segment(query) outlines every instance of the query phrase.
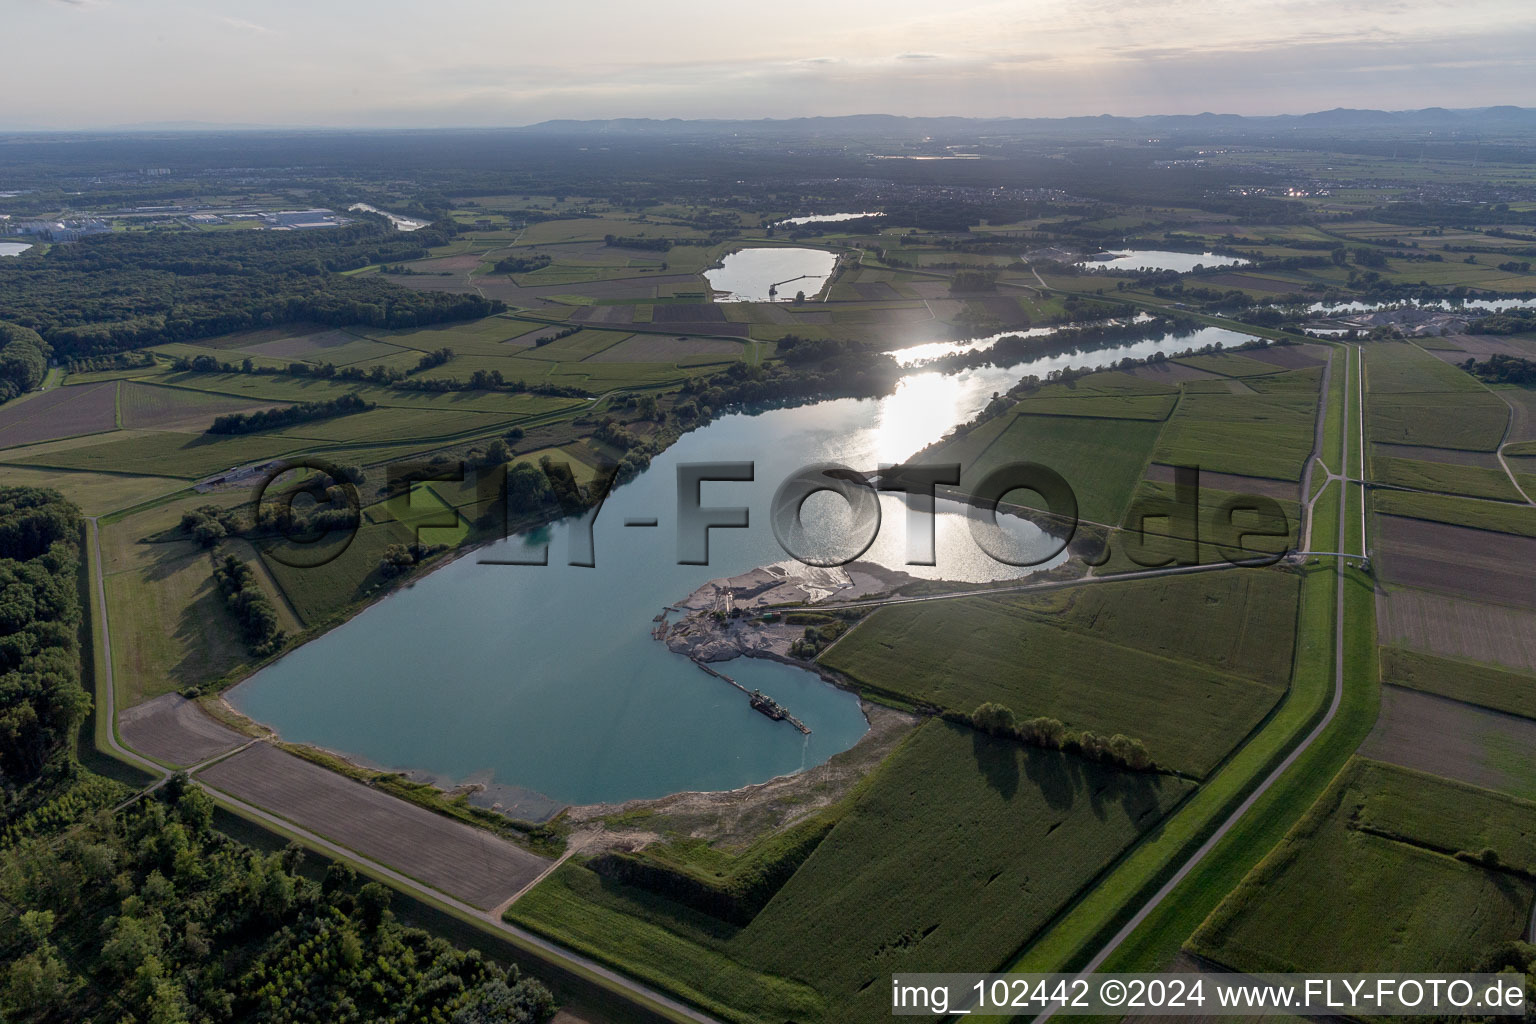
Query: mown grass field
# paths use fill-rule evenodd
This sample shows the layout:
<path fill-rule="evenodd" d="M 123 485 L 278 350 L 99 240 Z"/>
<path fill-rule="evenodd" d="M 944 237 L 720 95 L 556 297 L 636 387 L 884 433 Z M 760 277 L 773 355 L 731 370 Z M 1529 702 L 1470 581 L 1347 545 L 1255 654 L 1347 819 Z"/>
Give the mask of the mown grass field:
<path fill-rule="evenodd" d="M 1441 657 L 1420 651 L 1384 646 L 1381 656 L 1382 677 L 1385 682 L 1443 696 L 1536 720 L 1536 677 L 1464 659 Z"/>
<path fill-rule="evenodd" d="M 997 595 L 888 606 L 872 614 L 824 655 L 822 664 L 846 675 L 872 696 L 968 713 L 988 700 L 1004 704 L 1022 718 L 1048 715 L 1076 729 L 1141 738 L 1159 764 L 1198 776 L 1206 775 L 1280 700 L 1290 668 L 1298 590 L 1295 578 L 1277 571 L 1233 570 L 1223 573 L 1121 584 L 1091 584 L 1041 595 Z"/>
<path fill-rule="evenodd" d="M 135 476 L 113 473 L 100 473 L 25 467 L 14 465 L 0 465 L 0 486 L 50 487 L 59 490 L 80 506 L 85 515 L 98 515 L 136 504 L 176 490 L 183 486 L 181 481 L 153 476 Z"/>
<path fill-rule="evenodd" d="M 1472 787 L 1356 758 L 1306 816 L 1225 901 L 1192 938 L 1192 950 L 1219 963 L 1246 971 L 1408 971 L 1467 970 L 1495 944 L 1524 935 L 1536 886 L 1528 873 L 1536 862 L 1536 805 Z M 1458 851 L 1476 852 L 1492 848 L 1501 866 L 1491 868 L 1452 856 Z"/>
<path fill-rule="evenodd" d="M 365 522 L 349 545 L 338 555 L 318 566 L 290 566 L 263 550 L 263 561 L 297 615 L 308 627 L 332 619 L 382 585 L 385 581 L 378 567 L 385 548 L 392 544 L 410 544 L 418 539 L 408 524 L 394 521 L 376 524 Z M 340 549 L 342 542 L 340 537 L 315 545 L 306 545 L 301 552 L 283 555 L 293 560 L 318 560 L 326 555 L 327 543 Z M 434 521 L 443 517 L 445 510 L 418 499 L 417 516 Z M 432 535 L 430 529 L 423 541 L 441 542 L 446 538 Z"/>
<path fill-rule="evenodd" d="M 112 648 L 114 678 L 118 681 L 120 705 L 129 706 L 158 695 L 219 678 L 249 660 L 236 623 L 212 578 L 213 562 L 208 552 L 189 540 L 156 545 L 155 559 L 148 565 L 104 576 L 110 626 L 117 641 Z"/>
<path fill-rule="evenodd" d="M 1184 795 L 1189 785 L 1164 776 L 1121 772 L 936 721 L 927 724 L 884 763 L 843 818 L 763 910 L 746 927 L 730 926 L 629 886 L 605 884 L 586 867 L 570 862 L 513 906 L 508 918 L 697 1002 L 728 1021 L 781 1022 L 881 1021 L 889 1017 L 887 979 L 894 970 L 988 970 L 1002 965 L 1108 864 Z"/>

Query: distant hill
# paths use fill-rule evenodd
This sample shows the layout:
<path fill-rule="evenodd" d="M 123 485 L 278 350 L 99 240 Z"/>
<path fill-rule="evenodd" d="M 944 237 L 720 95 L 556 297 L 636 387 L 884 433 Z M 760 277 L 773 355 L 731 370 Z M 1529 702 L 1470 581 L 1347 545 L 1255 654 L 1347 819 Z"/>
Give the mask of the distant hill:
<path fill-rule="evenodd" d="M 1478 134 L 1536 131 L 1536 109 L 1505 105 L 1457 110 L 1435 107 L 1403 112 L 1341 108 L 1297 115 L 1250 116 L 1212 113 L 1126 117 L 1110 115 L 1046 118 L 908 117 L 880 114 L 774 119 L 673 119 L 548 120 L 516 130 L 541 134 L 698 137 L 728 134 L 762 137 L 906 137 L 968 135 L 1162 135 L 1226 133 L 1270 136 L 1285 132 L 1315 134 L 1392 133 Z"/>

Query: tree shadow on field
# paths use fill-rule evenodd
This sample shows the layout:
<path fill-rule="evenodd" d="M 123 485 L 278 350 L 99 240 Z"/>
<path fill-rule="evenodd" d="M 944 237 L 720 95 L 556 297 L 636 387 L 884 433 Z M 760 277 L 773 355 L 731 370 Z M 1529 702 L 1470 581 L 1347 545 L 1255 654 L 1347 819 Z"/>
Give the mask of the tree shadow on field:
<path fill-rule="evenodd" d="M 986 779 L 989 786 L 997 791 L 1006 800 L 1011 800 L 1019 786 L 1019 773 L 1018 756 L 1021 748 L 1016 742 L 995 737 L 977 730 L 972 730 L 973 752 L 978 768 Z"/>
<path fill-rule="evenodd" d="M 1033 784 L 1046 804 L 1053 809 L 1064 810 L 1071 808 L 1085 783 L 1080 766 L 1070 757 L 1059 752 L 1031 747 L 1011 738 L 999 738 L 980 731 L 972 731 L 973 751 L 977 766 L 991 787 L 1006 800 L 1011 800 L 1019 790 L 1021 775 Z"/>

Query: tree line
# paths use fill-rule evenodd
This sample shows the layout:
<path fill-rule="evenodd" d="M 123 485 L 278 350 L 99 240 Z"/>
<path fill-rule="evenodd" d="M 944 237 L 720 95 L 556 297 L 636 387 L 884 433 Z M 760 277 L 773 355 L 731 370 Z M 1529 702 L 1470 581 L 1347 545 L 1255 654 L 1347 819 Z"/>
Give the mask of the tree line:
<path fill-rule="evenodd" d="M 965 723 L 978 730 L 996 736 L 1012 738 L 1031 746 L 1074 753 L 1088 760 L 1136 771 L 1153 771 L 1157 769 L 1144 743 L 1140 740 L 1120 734 L 1104 737 L 1089 731 L 1071 732 L 1057 718 L 1039 717 L 1019 721 L 1009 707 L 993 702 L 986 702 L 976 708 L 970 715 L 947 713 L 943 717 Z"/>
<path fill-rule="evenodd" d="M 297 423 L 363 412 L 373 409 L 375 405 L 356 394 L 347 394 L 332 399 L 300 403 L 295 405 L 256 411 L 251 413 L 232 413 L 217 416 L 206 430 L 210 434 L 245 434 L 287 426 Z"/>
<path fill-rule="evenodd" d="M 1517 357 L 1502 353 L 1493 353 L 1487 360 L 1480 362 L 1470 357 L 1461 365 L 1463 369 L 1485 381 L 1510 384 L 1526 387 L 1536 387 L 1536 360 Z"/>
<path fill-rule="evenodd" d="M 226 555 L 213 569 L 213 578 L 224 598 L 225 603 L 240 625 L 244 641 L 252 654 L 263 657 L 279 649 L 286 638 L 280 627 L 276 608 L 261 588 L 253 568 L 234 555 Z"/>

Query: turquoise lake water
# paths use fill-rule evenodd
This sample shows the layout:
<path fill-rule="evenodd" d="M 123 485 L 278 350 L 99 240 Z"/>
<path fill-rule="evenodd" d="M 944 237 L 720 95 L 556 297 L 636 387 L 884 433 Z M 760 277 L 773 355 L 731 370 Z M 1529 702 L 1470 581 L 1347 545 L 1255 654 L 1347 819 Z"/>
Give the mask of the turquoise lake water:
<path fill-rule="evenodd" d="M 814 462 L 835 461 L 863 471 L 903 460 L 973 415 L 1024 374 L 1095 364 L 1242 337 L 1210 327 L 1197 336 L 1133 342 L 1006 367 L 983 367 L 960 374 L 914 373 L 885 399 L 829 401 L 796 408 L 725 416 L 686 436 L 607 500 L 594 526 L 595 568 L 567 566 L 569 526 L 558 524 L 536 538 L 512 538 L 469 553 L 287 655 L 229 692 L 231 704 L 290 740 L 323 746 L 381 767 L 416 770 L 446 784 L 472 780 L 500 785 L 506 802 L 530 814 L 551 804 L 609 802 L 689 790 L 727 790 L 811 767 L 856 743 L 868 727 L 855 697 L 792 665 L 740 658 L 716 667 L 777 699 L 813 730 L 809 736 L 752 711 L 740 693 L 652 639 L 653 617 L 709 580 L 786 559 L 767 522 L 772 493 L 789 474 Z M 942 509 L 936 520 L 937 566 L 905 566 L 905 511 L 897 495 L 888 495 L 877 540 L 863 558 L 929 578 L 984 580 L 1011 578 L 1029 571 L 994 561 L 974 546 L 964 514 Z M 751 527 L 711 530 L 709 566 L 678 565 L 675 506 L 679 463 L 748 460 L 756 463 L 756 481 L 704 483 L 703 505 L 750 507 Z M 483 559 L 527 558 L 531 542 L 548 537 L 548 566 L 489 565 Z M 835 526 L 843 512 L 839 500 L 823 494 L 806 503 L 807 513 Z M 1022 545 L 1044 540 L 1021 520 L 1012 531 Z M 657 528 L 625 527 L 630 517 L 655 517 Z M 518 790 L 534 793 L 518 805 Z"/>

